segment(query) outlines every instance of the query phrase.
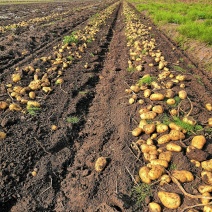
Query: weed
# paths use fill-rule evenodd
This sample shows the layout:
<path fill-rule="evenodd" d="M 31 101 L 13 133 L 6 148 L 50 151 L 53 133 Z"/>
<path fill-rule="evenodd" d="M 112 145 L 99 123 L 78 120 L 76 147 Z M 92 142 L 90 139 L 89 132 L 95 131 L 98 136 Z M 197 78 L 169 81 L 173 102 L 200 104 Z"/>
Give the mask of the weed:
<path fill-rule="evenodd" d="M 63 42 L 65 44 L 69 44 L 73 43 L 77 44 L 78 42 L 78 38 L 76 36 L 76 32 L 72 32 L 71 35 L 67 36 L 64 37 Z"/>
<path fill-rule="evenodd" d="M 144 84 L 150 85 L 152 82 L 156 80 L 156 77 L 146 76 L 147 77 L 140 78 L 138 82 L 138 83 L 140 86 Z"/>
<path fill-rule="evenodd" d="M 137 70 L 133 67 L 128 67 L 127 70 L 129 72 L 135 72 Z"/>
<path fill-rule="evenodd" d="M 170 171 L 178 169 L 177 168 L 177 164 L 173 163 L 171 163 L 169 167 L 169 169 Z"/>
<path fill-rule="evenodd" d="M 27 111 L 30 115 L 34 116 L 38 114 L 41 110 L 41 108 L 36 107 L 32 106 L 28 108 L 27 107 Z"/>
<path fill-rule="evenodd" d="M 194 76 L 197 80 L 198 83 L 204 86 L 204 82 L 203 84 L 201 77 L 197 75 L 194 75 Z"/>
<path fill-rule="evenodd" d="M 67 117 L 66 121 L 69 123 L 76 124 L 80 121 L 80 120 L 81 119 L 76 116 L 69 116 L 71 117 Z"/>
<path fill-rule="evenodd" d="M 174 70 L 177 71 L 184 73 L 187 71 L 185 70 L 179 66 L 173 66 Z"/>
<path fill-rule="evenodd" d="M 84 95 L 88 93 L 88 91 L 79 91 L 79 94 Z"/>
<path fill-rule="evenodd" d="M 73 61 L 75 59 L 71 56 L 68 56 L 66 59 L 69 61 Z"/>
<path fill-rule="evenodd" d="M 144 204 L 145 198 L 146 198 L 152 195 L 152 192 L 151 185 L 143 183 L 136 185 L 132 188 L 132 194 L 135 198 L 136 200 L 136 204 L 140 206 L 143 202 Z"/>

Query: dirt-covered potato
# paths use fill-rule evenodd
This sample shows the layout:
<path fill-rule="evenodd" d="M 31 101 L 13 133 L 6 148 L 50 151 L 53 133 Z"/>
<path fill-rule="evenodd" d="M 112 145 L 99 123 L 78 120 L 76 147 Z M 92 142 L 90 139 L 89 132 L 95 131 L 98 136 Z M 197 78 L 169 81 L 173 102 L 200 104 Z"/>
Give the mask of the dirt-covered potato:
<path fill-rule="evenodd" d="M 139 171 L 139 176 L 141 179 L 141 181 L 147 184 L 150 184 L 151 183 L 151 179 L 149 178 L 148 174 L 150 170 L 147 166 L 144 166 L 140 168 Z"/>
<path fill-rule="evenodd" d="M 4 139 L 5 137 L 6 139 L 6 133 L 5 133 L 1 131 L 0 132 L 0 140 Z"/>
<path fill-rule="evenodd" d="M 155 180 L 160 178 L 164 172 L 164 170 L 165 170 L 163 166 L 159 165 L 152 165 L 152 167 L 148 174 L 148 175 L 151 180 Z"/>
<path fill-rule="evenodd" d="M 137 85 L 132 85 L 130 88 L 133 92 L 138 93 L 140 91 L 140 87 Z"/>
<path fill-rule="evenodd" d="M 173 141 L 181 140 L 185 138 L 185 135 L 181 132 L 178 130 L 171 130 L 169 134 L 170 135 L 170 139 Z"/>
<path fill-rule="evenodd" d="M 150 119 L 150 120 L 155 118 L 157 115 L 154 111 L 151 111 L 144 113 L 140 115 L 141 120 L 142 119 L 146 119 L 144 120 Z"/>
<path fill-rule="evenodd" d="M 181 146 L 178 145 L 174 143 L 168 143 L 166 146 L 166 148 L 168 151 L 179 152 L 182 150 Z"/>
<path fill-rule="evenodd" d="M 152 110 L 153 111 L 157 113 L 158 114 L 162 114 L 164 110 L 164 109 L 161 105 L 157 105 L 153 107 Z"/>
<path fill-rule="evenodd" d="M 208 126 L 211 127 L 212 127 L 212 118 L 209 118 L 208 121 Z"/>
<path fill-rule="evenodd" d="M 171 89 L 167 89 L 166 92 L 165 97 L 168 98 L 173 98 L 174 96 L 174 91 Z"/>
<path fill-rule="evenodd" d="M 155 124 L 151 123 L 153 124 L 146 124 L 143 128 L 144 132 L 147 134 L 152 134 L 154 132 L 156 128 Z"/>
<path fill-rule="evenodd" d="M 103 171 L 107 164 L 107 159 L 104 157 L 100 157 L 96 160 L 95 165 L 95 169 L 98 173 L 99 172 Z"/>
<path fill-rule="evenodd" d="M 201 163 L 201 167 L 205 170 L 208 171 L 212 171 L 212 159 L 206 161 L 204 161 Z"/>
<path fill-rule="evenodd" d="M 205 198 L 201 198 L 201 200 L 202 204 L 206 204 L 205 205 L 209 203 L 210 201 L 210 200 Z M 201 194 L 206 197 L 210 197 L 211 196 L 209 192 L 204 192 L 206 193 Z"/>
<path fill-rule="evenodd" d="M 162 124 L 158 124 L 156 127 L 157 134 L 158 133 L 163 133 L 167 131 L 168 130 L 168 126 L 164 124 L 160 123 Z"/>
<path fill-rule="evenodd" d="M 194 177 L 192 173 L 186 170 L 174 170 L 172 173 L 173 177 L 174 177 L 179 180 L 179 181 L 183 183 L 188 182 L 190 182 L 194 180 Z"/>
<path fill-rule="evenodd" d="M 182 99 L 186 99 L 187 97 L 187 92 L 184 90 L 182 90 L 178 92 L 179 98 Z"/>
<path fill-rule="evenodd" d="M 198 188 L 199 192 L 202 194 L 208 192 L 212 192 L 212 185 L 200 185 Z"/>
<path fill-rule="evenodd" d="M 132 135 L 136 137 L 140 135 L 143 131 L 143 129 L 142 129 L 138 127 L 136 128 L 132 131 Z"/>
<path fill-rule="evenodd" d="M 167 184 L 171 182 L 171 177 L 169 175 L 165 174 L 161 176 L 160 181 L 160 186 L 164 186 L 162 185 Z"/>
<path fill-rule="evenodd" d="M 161 212 L 161 207 L 158 203 L 154 202 L 150 202 L 149 205 L 149 211 L 152 212 Z"/>
<path fill-rule="evenodd" d="M 157 142 L 159 143 L 157 144 L 161 144 L 168 143 L 171 139 L 169 134 L 164 134 L 166 135 L 162 135 L 162 136 L 158 138 Z"/>
<path fill-rule="evenodd" d="M 7 102 L 1 101 L 0 102 L 0 110 L 5 110 L 8 106 Z"/>
<path fill-rule="evenodd" d="M 167 99 L 166 103 L 169 105 L 174 105 L 176 101 L 175 100 L 174 98 L 171 98 Z"/>
<path fill-rule="evenodd" d="M 203 212 L 211 212 L 212 210 L 212 205 L 206 205 L 205 207 L 204 205 Z"/>
<path fill-rule="evenodd" d="M 168 167 L 168 162 L 166 160 L 160 159 L 155 159 L 150 161 L 151 165 L 158 165 L 162 166 L 166 168 Z"/>
<path fill-rule="evenodd" d="M 211 185 L 212 185 L 212 172 L 206 171 L 202 171 L 201 174 L 202 179 L 204 183 Z"/>
<path fill-rule="evenodd" d="M 182 128 L 173 122 L 170 122 L 169 125 L 170 129 L 175 130 L 181 131 L 182 129 Z"/>
<path fill-rule="evenodd" d="M 154 145 L 142 144 L 140 147 L 142 152 L 145 153 L 150 153 L 148 152 L 153 151 L 157 149 L 158 148 Z"/>
<path fill-rule="evenodd" d="M 22 109 L 19 105 L 15 103 L 11 103 L 9 106 L 9 110 L 14 111 L 21 111 Z"/>
<path fill-rule="evenodd" d="M 147 123 L 147 121 L 146 120 L 142 120 L 139 122 L 139 126 L 138 127 L 142 129 L 143 129 L 143 128 Z"/>
<path fill-rule="evenodd" d="M 163 191 L 159 191 L 158 194 L 158 196 L 163 205 L 167 208 L 172 209 L 177 209 L 181 204 L 181 200 L 179 195 L 175 193 L 172 193 Z"/>
<path fill-rule="evenodd" d="M 196 135 L 198 136 L 194 136 L 191 142 L 191 145 L 197 148 L 198 149 L 202 149 L 205 143 L 206 143 L 206 139 L 205 136 L 201 135 Z"/>
<path fill-rule="evenodd" d="M 155 101 L 160 101 L 164 99 L 164 95 L 160 93 L 153 93 L 155 94 L 151 94 L 150 99 L 150 100 Z"/>
<path fill-rule="evenodd" d="M 151 90 L 150 89 L 146 89 L 145 91 L 144 89 L 144 97 L 148 98 L 151 94 Z"/>
<path fill-rule="evenodd" d="M 170 162 L 172 157 L 172 152 L 170 151 L 164 151 L 166 152 L 161 152 L 159 155 L 159 159 L 166 160 L 168 162 Z"/>
<path fill-rule="evenodd" d="M 208 111 L 212 111 L 212 104 L 211 103 L 207 103 L 206 102 L 205 107 Z"/>

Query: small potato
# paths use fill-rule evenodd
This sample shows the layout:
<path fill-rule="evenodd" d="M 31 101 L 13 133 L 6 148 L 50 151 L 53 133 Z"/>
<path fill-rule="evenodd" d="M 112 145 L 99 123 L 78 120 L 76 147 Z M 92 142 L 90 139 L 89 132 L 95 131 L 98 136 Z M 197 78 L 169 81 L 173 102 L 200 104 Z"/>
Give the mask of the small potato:
<path fill-rule="evenodd" d="M 176 109 L 172 109 L 169 111 L 172 116 L 176 116 L 178 112 L 177 111 Z"/>
<path fill-rule="evenodd" d="M 171 177 L 169 175 L 165 174 L 166 175 L 162 175 L 160 179 L 160 186 L 162 186 L 171 182 Z"/>
<path fill-rule="evenodd" d="M 21 111 L 22 109 L 18 104 L 14 103 L 13 103 L 9 105 L 9 110 L 14 111 Z"/>
<path fill-rule="evenodd" d="M 168 90 L 169 89 L 173 87 L 174 83 L 171 81 L 170 81 L 166 83 L 165 86 Z"/>
<path fill-rule="evenodd" d="M 139 171 L 139 176 L 141 179 L 141 181 L 147 184 L 151 184 L 151 180 L 148 175 L 148 174 L 150 170 L 147 166 L 144 166 L 140 168 Z"/>
<path fill-rule="evenodd" d="M 205 107 L 208 111 L 212 111 L 212 104 L 211 103 L 207 103 L 206 102 Z"/>
<path fill-rule="evenodd" d="M 204 205 L 203 212 L 212 212 L 212 205 L 206 205 L 205 207 Z"/>
<path fill-rule="evenodd" d="M 197 148 L 198 149 L 202 149 L 205 143 L 206 143 L 206 139 L 205 136 L 201 135 L 197 135 L 199 136 L 194 136 L 191 142 L 191 145 Z"/>
<path fill-rule="evenodd" d="M 176 152 L 180 152 L 182 150 L 181 146 L 178 145 L 173 143 L 170 143 L 166 145 L 166 149 L 169 151 Z"/>
<path fill-rule="evenodd" d="M 157 115 L 155 112 L 151 111 L 144 113 L 140 115 L 140 118 L 143 119 L 147 120 L 148 119 L 154 119 Z"/>
<path fill-rule="evenodd" d="M 179 195 L 175 193 L 171 193 L 163 191 L 159 191 L 158 194 L 158 196 L 163 205 L 167 208 L 172 209 L 176 209 L 180 206 L 181 202 L 180 197 Z"/>
<path fill-rule="evenodd" d="M 145 91 L 144 89 L 144 97 L 148 98 L 151 94 L 151 90 L 150 89 L 146 89 Z"/>
<path fill-rule="evenodd" d="M 155 124 L 148 124 L 144 126 L 143 129 L 145 133 L 149 135 L 150 134 L 152 134 L 155 130 L 156 129 Z"/>
<path fill-rule="evenodd" d="M 183 183 L 188 182 L 190 182 L 194 180 L 193 174 L 191 172 L 184 170 L 174 170 L 172 173 L 173 177 L 174 177 L 179 180 L 179 181 Z"/>
<path fill-rule="evenodd" d="M 198 188 L 199 192 L 202 194 L 206 192 L 212 192 L 212 185 L 200 185 Z"/>
<path fill-rule="evenodd" d="M 194 125 L 196 124 L 196 120 L 192 117 L 184 116 L 186 117 L 183 117 L 182 121 L 189 124 Z"/>
<path fill-rule="evenodd" d="M 100 157 L 96 160 L 95 165 L 95 169 L 98 173 L 99 172 L 103 171 L 107 164 L 107 159 L 104 157 Z"/>
<path fill-rule="evenodd" d="M 0 132 L 0 140 L 7 138 L 6 137 L 6 133 L 5 133 L 1 131 Z"/>
<path fill-rule="evenodd" d="M 149 108 L 148 110 L 145 106 L 145 108 L 141 108 L 139 111 L 139 113 L 140 115 L 144 113 L 149 112 Z"/>
<path fill-rule="evenodd" d="M 153 111 L 158 114 L 162 114 L 164 111 L 164 109 L 161 105 L 157 105 L 153 107 L 152 110 Z"/>
<path fill-rule="evenodd" d="M 176 102 L 174 98 L 170 98 L 168 99 L 167 99 L 166 103 L 169 105 L 174 105 Z"/>
<path fill-rule="evenodd" d="M 147 121 L 146 120 L 142 120 L 139 122 L 139 126 L 138 127 L 142 129 L 144 128 L 144 127 L 147 123 Z"/>
<path fill-rule="evenodd" d="M 51 130 L 55 131 L 56 130 L 59 128 L 55 125 L 51 125 Z"/>
<path fill-rule="evenodd" d="M 187 97 L 187 92 L 184 90 L 182 90 L 178 92 L 179 98 L 182 99 L 186 99 Z"/>
<path fill-rule="evenodd" d="M 166 160 L 160 159 L 153 159 L 155 160 L 151 160 L 150 163 L 153 165 L 158 165 L 162 166 L 166 168 L 168 167 L 168 162 Z"/>
<path fill-rule="evenodd" d="M 5 110 L 8 106 L 7 102 L 1 101 L 0 102 L 0 110 Z"/>
<path fill-rule="evenodd" d="M 202 170 L 201 175 L 203 182 L 205 182 L 207 184 L 212 185 L 212 172 L 207 171 L 203 171 Z"/>
<path fill-rule="evenodd" d="M 166 92 L 165 97 L 168 98 L 173 98 L 174 97 L 174 93 L 173 90 L 169 89 L 167 89 Z"/>
<path fill-rule="evenodd" d="M 31 108 L 32 107 L 40 107 L 40 103 L 36 101 L 28 101 L 27 104 L 27 109 Z"/>
<path fill-rule="evenodd" d="M 138 93 L 140 91 L 140 87 L 137 85 L 133 85 L 129 88 L 136 93 Z"/>
<path fill-rule="evenodd" d="M 178 130 L 171 130 L 169 134 L 170 135 L 170 139 L 173 141 L 181 140 L 185 138 L 185 135 L 181 132 Z"/>
<path fill-rule="evenodd" d="M 32 90 L 37 90 L 41 89 L 41 80 L 34 80 L 32 81 L 31 81 L 28 87 Z"/>
<path fill-rule="evenodd" d="M 212 171 L 212 159 L 209 160 L 201 162 L 201 166 L 204 170 L 208 171 Z"/>
<path fill-rule="evenodd" d="M 181 131 L 183 129 L 181 127 L 177 125 L 173 122 L 172 122 L 168 124 L 170 125 L 169 126 L 172 130 L 176 130 Z"/>
<path fill-rule="evenodd" d="M 208 121 L 208 126 L 211 127 L 212 127 L 212 118 L 209 118 Z"/>
<path fill-rule="evenodd" d="M 133 104 L 135 101 L 135 99 L 134 98 L 130 98 L 129 100 L 129 104 Z"/>
<path fill-rule="evenodd" d="M 166 160 L 168 162 L 170 162 L 172 157 L 172 152 L 171 151 L 167 151 L 165 152 L 161 152 L 159 155 L 159 159 Z"/>
<path fill-rule="evenodd" d="M 160 93 L 155 93 L 150 96 L 150 100 L 155 101 L 160 101 L 164 99 L 164 95 Z"/>
<path fill-rule="evenodd" d="M 35 99 L 36 93 L 35 95 L 35 91 L 34 93 L 33 91 L 29 93 L 29 97 L 32 99 Z"/>
<path fill-rule="evenodd" d="M 142 129 L 138 127 L 136 128 L 132 131 L 132 135 L 136 137 L 140 135 L 143 131 L 143 129 Z"/>
<path fill-rule="evenodd" d="M 21 76 L 18 72 L 17 74 L 13 74 L 12 77 L 12 81 L 16 83 L 17 82 L 21 80 Z"/>
<path fill-rule="evenodd" d="M 45 87 L 45 86 L 41 89 L 46 93 L 48 93 L 52 91 L 52 88 L 50 87 Z"/>
<path fill-rule="evenodd" d="M 149 205 L 149 211 L 152 212 L 161 212 L 161 207 L 158 203 L 154 202 L 150 202 Z"/>
<path fill-rule="evenodd" d="M 157 149 L 158 148 L 154 145 L 151 145 L 143 144 L 139 147 L 141 147 L 141 151 L 144 153 L 149 153 L 149 152 Z"/>
<path fill-rule="evenodd" d="M 201 165 L 202 164 L 198 161 L 194 160 L 190 160 L 190 162 L 194 164 L 196 167 L 200 167 Z"/>
<path fill-rule="evenodd" d="M 210 201 L 210 200 L 205 198 L 201 198 L 201 200 L 202 204 L 206 204 L 205 205 L 209 203 Z M 202 194 L 202 196 L 209 197 L 211 196 L 209 192 L 206 192 Z"/>
<path fill-rule="evenodd" d="M 167 131 L 168 130 L 168 126 L 164 124 L 158 124 L 156 127 L 157 134 L 158 133 L 163 133 Z"/>
<path fill-rule="evenodd" d="M 163 166 L 157 165 L 152 165 L 152 167 L 148 174 L 148 175 L 151 180 L 155 180 L 160 178 L 164 172 L 164 170 L 165 170 Z"/>
<path fill-rule="evenodd" d="M 171 139 L 169 134 L 164 134 L 166 135 L 162 135 L 162 136 L 158 138 L 157 142 L 159 143 L 157 144 L 161 144 L 168 143 Z"/>

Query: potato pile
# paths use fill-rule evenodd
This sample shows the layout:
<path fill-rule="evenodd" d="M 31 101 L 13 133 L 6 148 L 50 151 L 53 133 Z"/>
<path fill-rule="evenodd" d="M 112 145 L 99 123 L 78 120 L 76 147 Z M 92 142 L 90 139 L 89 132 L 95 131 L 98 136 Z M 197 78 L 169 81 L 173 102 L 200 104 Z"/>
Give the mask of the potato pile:
<path fill-rule="evenodd" d="M 146 164 L 139 169 L 139 173 L 140 181 L 147 184 L 151 184 L 156 181 L 162 186 L 170 183 L 176 180 L 180 183 L 187 183 L 193 181 L 195 177 L 189 170 L 173 170 L 170 174 L 168 171 L 173 154 L 177 154 L 184 150 L 188 153 L 192 151 L 203 151 L 205 145 L 207 141 L 204 135 L 199 130 L 195 131 L 195 135 L 191 140 L 190 145 L 186 147 L 183 141 L 189 138 L 188 132 L 191 133 L 198 127 L 204 129 L 191 115 L 193 106 L 186 90 L 186 84 L 187 76 L 184 74 L 178 74 L 174 72 L 168 67 L 168 63 L 160 50 L 156 48 L 157 46 L 155 39 L 148 35 L 151 28 L 148 28 L 141 23 L 138 16 L 134 13 L 130 7 L 125 2 L 124 7 L 124 13 L 126 20 L 126 26 L 125 30 L 128 43 L 129 51 L 128 70 L 138 72 L 145 71 L 145 57 L 149 57 L 155 62 L 147 64 L 150 67 L 156 66 L 158 74 L 145 74 L 134 84 L 129 86 L 125 91 L 129 97 L 129 104 L 137 104 L 139 108 L 138 113 L 140 120 L 136 127 L 132 131 L 132 136 L 137 137 L 137 141 L 133 142 L 131 147 L 134 152 L 139 152 Z M 199 187 L 199 192 L 204 196 L 211 197 L 212 175 L 212 160 L 198 161 L 194 158 L 190 160 L 196 167 L 200 167 L 203 171 L 201 173 L 202 183 Z M 181 204 L 181 199 L 178 193 L 172 193 L 161 190 L 157 193 L 161 203 L 151 202 L 149 206 L 150 211 L 162 211 L 160 204 L 170 209 L 177 209 Z M 181 111 L 180 106 L 183 101 L 191 105 L 188 111 Z M 204 211 L 212 211 L 212 206 L 208 205 L 204 207 Z M 207 103 L 204 107 L 210 112 L 211 104 Z M 211 200 L 202 198 L 201 202 L 207 204 Z M 208 121 L 208 127 L 211 127 L 211 117 Z"/>
<path fill-rule="evenodd" d="M 118 3 L 115 3 L 104 10 L 98 14 L 98 16 L 91 17 L 87 25 L 84 29 L 73 32 L 69 37 L 68 35 L 68 40 L 64 38 L 63 43 L 53 47 L 53 53 L 50 55 L 37 58 L 30 64 L 24 67 L 16 67 L 15 71 L 11 76 L 11 82 L 5 85 L 7 93 L 8 93 L 10 98 L 0 102 L 0 110 L 4 110 L 8 109 L 12 111 L 20 111 L 25 112 L 31 109 L 41 107 L 39 100 L 43 95 L 48 94 L 53 91 L 54 87 L 63 83 L 63 79 L 62 77 L 64 73 L 67 69 L 74 61 L 78 60 L 82 57 L 82 53 L 86 51 L 87 43 L 94 41 L 97 33 L 100 31 L 101 26 L 105 24 L 106 20 L 115 9 Z M 28 83 L 28 79 L 32 80 Z"/>

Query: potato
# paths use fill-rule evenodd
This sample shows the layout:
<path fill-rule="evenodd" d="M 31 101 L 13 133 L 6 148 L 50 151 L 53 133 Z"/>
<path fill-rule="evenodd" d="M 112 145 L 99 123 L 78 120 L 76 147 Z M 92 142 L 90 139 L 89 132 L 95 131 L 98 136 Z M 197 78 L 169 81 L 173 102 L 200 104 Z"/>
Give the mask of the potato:
<path fill-rule="evenodd" d="M 153 154 L 145 153 L 143 153 L 144 158 L 146 161 L 150 161 L 156 159 L 157 159 L 157 155 Z"/>
<path fill-rule="evenodd" d="M 139 177 L 140 177 L 142 182 L 147 184 L 151 184 L 151 180 L 148 175 L 148 174 L 150 170 L 147 166 L 144 166 L 140 168 L 139 171 Z"/>
<path fill-rule="evenodd" d="M 33 91 L 29 93 L 29 97 L 32 99 L 35 99 L 35 95 L 36 97 L 35 92 L 34 93 Z"/>
<path fill-rule="evenodd" d="M 132 131 L 132 135 L 136 137 L 140 135 L 143 131 L 143 129 L 142 129 L 138 127 L 136 128 Z"/>
<path fill-rule="evenodd" d="M 168 162 L 166 160 L 160 159 L 155 159 L 153 160 L 152 160 L 149 162 L 153 165 L 160 165 L 166 168 L 168 167 Z"/>
<path fill-rule="evenodd" d="M 141 120 L 142 119 L 146 119 L 144 120 L 149 119 L 154 119 L 157 115 L 155 112 L 151 111 L 144 113 L 140 115 Z"/>
<path fill-rule="evenodd" d="M 142 105 L 143 103 L 144 105 L 144 100 L 143 99 L 139 99 L 138 102 L 138 103 Z"/>
<path fill-rule="evenodd" d="M 165 174 L 166 175 L 162 175 L 160 179 L 160 186 L 162 186 L 171 182 L 171 177 L 169 175 Z"/>
<path fill-rule="evenodd" d="M 201 162 L 201 166 L 204 170 L 208 171 L 212 171 L 212 159 L 209 160 Z"/>
<path fill-rule="evenodd" d="M 184 75 L 178 75 L 177 74 L 176 79 L 180 81 L 184 81 L 186 78 L 186 76 Z"/>
<path fill-rule="evenodd" d="M 19 94 L 20 94 L 20 93 L 23 88 L 24 87 L 18 86 L 14 86 L 13 89 L 13 91 Z"/>
<path fill-rule="evenodd" d="M 212 205 L 206 205 L 205 207 L 204 205 L 203 212 L 212 212 Z"/>
<path fill-rule="evenodd" d="M 169 105 L 174 105 L 176 101 L 174 100 L 176 99 L 170 98 L 168 99 L 167 99 L 166 103 Z"/>
<path fill-rule="evenodd" d="M 164 134 L 166 135 L 162 135 L 162 136 L 158 138 L 157 142 L 159 143 L 157 144 L 163 144 L 169 142 L 171 139 L 169 134 Z"/>
<path fill-rule="evenodd" d="M 141 108 L 139 111 L 139 113 L 140 115 L 144 113 L 149 112 L 149 108 L 148 110 L 145 106 L 145 108 Z"/>
<path fill-rule="evenodd" d="M 155 93 L 150 96 L 150 100 L 155 101 L 160 101 L 164 99 L 164 95 L 160 93 Z"/>
<path fill-rule="evenodd" d="M 178 112 L 177 111 L 176 109 L 172 109 L 169 111 L 172 116 L 176 116 Z"/>
<path fill-rule="evenodd" d="M 157 133 L 153 133 L 150 138 L 152 139 L 156 139 L 157 137 Z"/>
<path fill-rule="evenodd" d="M 127 94 L 131 94 L 132 92 L 132 90 L 130 89 L 125 89 L 125 91 Z"/>
<path fill-rule="evenodd" d="M 212 185 L 212 172 L 207 171 L 203 171 L 202 170 L 201 175 L 203 182 L 205 182 L 207 184 Z"/>
<path fill-rule="evenodd" d="M 144 89 L 144 97 L 148 98 L 151 94 L 151 90 L 150 89 L 146 89 L 145 91 Z"/>
<path fill-rule="evenodd" d="M 134 98 L 130 98 L 129 100 L 129 104 L 133 104 L 135 101 L 135 99 Z"/>
<path fill-rule="evenodd" d="M 209 203 L 210 201 L 210 200 L 205 198 L 201 198 L 201 200 L 202 204 L 206 204 L 205 205 Z M 206 192 L 202 194 L 203 196 L 210 197 L 211 196 L 209 192 Z"/>
<path fill-rule="evenodd" d="M 152 134 L 155 130 L 156 129 L 155 124 L 146 124 L 143 128 L 144 132 L 147 134 Z"/>
<path fill-rule="evenodd" d="M 209 117 L 208 122 L 209 127 L 212 127 L 212 118 L 210 118 Z"/>
<path fill-rule="evenodd" d="M 140 91 L 140 87 L 137 85 L 132 85 L 130 88 L 133 92 L 138 93 Z"/>
<path fill-rule="evenodd" d="M 40 103 L 36 101 L 28 101 L 27 104 L 27 109 L 30 109 L 32 107 L 40 107 Z"/>
<path fill-rule="evenodd" d="M 161 207 L 158 203 L 154 202 L 150 202 L 149 205 L 149 211 L 152 212 L 161 212 Z"/>
<path fill-rule="evenodd" d="M 183 117 L 182 121 L 189 124 L 194 125 L 196 124 L 196 120 L 193 119 L 195 118 L 188 116 L 184 116 L 186 117 Z"/>
<path fill-rule="evenodd" d="M 144 127 L 147 123 L 147 121 L 146 120 L 142 120 L 139 122 L 139 126 L 138 127 L 142 129 L 144 128 Z"/>
<path fill-rule="evenodd" d="M 154 145 L 143 144 L 139 147 L 141 147 L 141 151 L 144 153 L 149 153 L 149 152 L 157 149 L 158 148 Z"/>
<path fill-rule="evenodd" d="M 1 131 L 0 132 L 0 140 L 7 138 L 6 137 L 6 133 L 5 133 Z"/>
<path fill-rule="evenodd" d="M 18 72 L 17 74 L 12 74 L 12 81 L 16 83 L 17 82 L 21 80 L 21 76 Z"/>
<path fill-rule="evenodd" d="M 52 91 L 52 88 L 50 87 L 43 87 L 42 90 L 46 93 L 48 93 Z"/>
<path fill-rule="evenodd" d="M 22 108 L 17 104 L 16 103 L 12 103 L 9 105 L 9 109 L 12 111 L 21 111 Z"/>
<path fill-rule="evenodd" d="M 212 192 L 212 185 L 200 185 L 198 188 L 199 192 L 202 194 L 206 192 Z"/>
<path fill-rule="evenodd" d="M 166 145 L 166 149 L 169 151 L 176 152 L 180 152 L 182 150 L 181 146 L 178 145 L 173 143 L 170 143 Z"/>
<path fill-rule="evenodd" d="M 173 177 L 174 177 L 179 180 L 179 181 L 183 183 L 188 182 L 190 182 L 194 180 L 193 174 L 190 172 L 186 170 L 174 170 L 172 173 Z"/>
<path fill-rule="evenodd" d="M 0 110 L 5 110 L 8 106 L 7 102 L 1 101 L 0 102 Z"/>
<path fill-rule="evenodd" d="M 159 155 L 159 159 L 166 160 L 168 162 L 170 162 L 172 157 L 172 152 L 171 151 L 167 151 L 165 152 L 161 152 Z"/>
<path fill-rule="evenodd" d="M 32 81 L 31 81 L 28 87 L 32 90 L 37 90 L 41 89 L 41 80 L 34 80 Z"/>
<path fill-rule="evenodd" d="M 173 141 L 181 140 L 185 138 L 185 135 L 181 132 L 178 130 L 171 130 L 169 134 L 170 135 L 170 139 Z"/>
<path fill-rule="evenodd" d="M 196 167 L 200 167 L 201 165 L 202 164 L 198 161 L 194 160 L 190 160 L 190 162 L 194 164 Z"/>
<path fill-rule="evenodd" d="M 180 206 L 181 202 L 180 197 L 178 194 L 174 193 L 167 192 L 163 191 L 159 191 L 158 194 L 158 196 L 160 200 L 164 206 L 170 209 L 176 209 Z"/>
<path fill-rule="evenodd" d="M 173 98 L 174 97 L 174 93 L 173 90 L 169 89 L 167 89 L 166 92 L 165 97 L 168 98 Z"/>
<path fill-rule="evenodd" d="M 182 90 L 178 92 L 179 98 L 182 99 L 186 99 L 187 97 L 187 92 L 184 90 Z"/>
<path fill-rule="evenodd" d="M 164 109 L 161 105 L 157 105 L 153 107 L 152 110 L 153 111 L 158 114 L 162 114 L 164 111 Z"/>
<path fill-rule="evenodd" d="M 55 125 L 51 125 L 51 130 L 55 131 L 56 130 L 59 128 Z"/>
<path fill-rule="evenodd" d="M 181 127 L 177 125 L 173 122 L 172 122 L 168 124 L 170 125 L 169 126 L 172 130 L 176 130 L 181 131 L 183 129 Z"/>
<path fill-rule="evenodd" d="M 166 88 L 169 89 L 173 87 L 174 83 L 172 81 L 168 81 L 165 85 Z"/>
<path fill-rule="evenodd" d="M 168 126 L 164 124 L 158 124 L 156 127 L 157 134 L 158 133 L 163 133 L 167 131 L 168 130 Z"/>
<path fill-rule="evenodd" d="M 197 135 L 199 136 L 194 136 L 191 142 L 191 145 L 197 148 L 198 149 L 202 149 L 205 143 L 206 143 L 206 139 L 205 136 L 201 135 Z"/>
<path fill-rule="evenodd" d="M 212 111 L 212 107 L 211 103 L 207 103 L 206 102 L 205 107 L 208 111 Z"/>
<path fill-rule="evenodd" d="M 148 174 L 148 175 L 151 180 L 155 180 L 160 178 L 164 172 L 164 170 L 165 170 L 163 166 L 157 165 L 152 165 L 152 167 Z"/>
<path fill-rule="evenodd" d="M 107 164 L 107 159 L 104 157 L 100 157 L 96 160 L 95 165 L 95 169 L 98 173 L 99 172 L 103 171 Z"/>

